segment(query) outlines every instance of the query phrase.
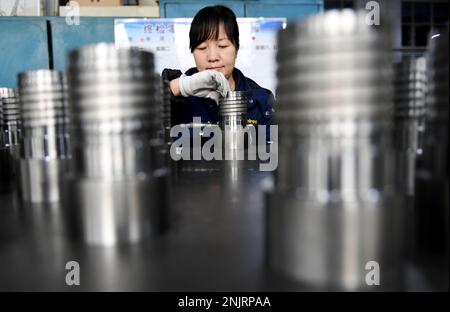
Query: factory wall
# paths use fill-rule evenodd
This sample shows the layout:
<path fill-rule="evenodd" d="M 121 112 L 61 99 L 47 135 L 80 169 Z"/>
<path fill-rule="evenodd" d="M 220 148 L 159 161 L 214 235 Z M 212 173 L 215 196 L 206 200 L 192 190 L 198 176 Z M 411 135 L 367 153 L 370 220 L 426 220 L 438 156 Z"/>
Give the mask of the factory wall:
<path fill-rule="evenodd" d="M 67 25 L 65 17 L 0 17 L 0 58 L 2 62 L 0 69 L 0 86 L 16 88 L 17 84 L 17 74 L 21 72 L 38 69 L 52 69 L 65 70 L 67 63 L 67 53 L 72 50 L 84 45 L 101 42 L 114 42 L 114 17 L 80 17 L 80 25 Z M 323 10 L 323 0 L 299 0 L 277 1 L 266 0 L 264 1 L 160 1 L 160 17 L 165 18 L 192 17 L 202 7 L 220 3 L 228 6 L 235 11 L 238 17 L 286 17 L 290 19 L 300 19 Z"/>

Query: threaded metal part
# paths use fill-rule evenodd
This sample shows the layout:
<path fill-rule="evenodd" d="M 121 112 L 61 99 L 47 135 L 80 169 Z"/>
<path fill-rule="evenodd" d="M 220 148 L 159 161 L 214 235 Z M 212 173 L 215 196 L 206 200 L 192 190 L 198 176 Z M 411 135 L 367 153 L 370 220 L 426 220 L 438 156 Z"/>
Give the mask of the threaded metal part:
<path fill-rule="evenodd" d="M 425 113 L 426 78 L 426 62 L 425 58 L 421 57 L 420 58 L 403 60 L 402 62 L 395 65 L 395 117 L 422 117 Z"/>
<path fill-rule="evenodd" d="M 0 88 L 0 96 L 2 99 L 3 123 L 14 122 L 20 122 L 20 106 L 19 102 L 18 93 L 16 89 L 10 88 Z"/>
<path fill-rule="evenodd" d="M 372 118 L 389 119 L 392 108 L 392 86 L 391 53 L 387 34 L 382 27 L 369 27 L 365 22 L 366 12 L 355 12 L 351 10 L 329 12 L 312 16 L 304 21 L 291 25 L 279 33 L 277 58 L 278 64 L 277 76 L 278 80 L 277 93 L 278 101 L 277 118 L 279 125 L 300 122 L 329 122 L 334 120 Z"/>
<path fill-rule="evenodd" d="M 68 110 L 67 87 L 64 83 L 64 73 L 52 70 L 38 70 L 26 72 L 19 74 L 19 90 L 22 107 L 21 109 L 22 125 L 24 129 L 29 128 L 56 126 L 66 126 L 68 123 L 67 108 Z"/>
<path fill-rule="evenodd" d="M 96 133 L 116 133 L 138 131 L 144 129 L 157 129 L 159 124 L 158 113 L 159 107 L 155 100 L 156 87 L 154 69 L 153 54 L 145 51 L 116 49 L 114 45 L 102 43 L 95 45 L 84 47 L 71 53 L 70 57 L 69 78 L 70 82 L 71 111 L 75 128 L 83 132 Z"/>

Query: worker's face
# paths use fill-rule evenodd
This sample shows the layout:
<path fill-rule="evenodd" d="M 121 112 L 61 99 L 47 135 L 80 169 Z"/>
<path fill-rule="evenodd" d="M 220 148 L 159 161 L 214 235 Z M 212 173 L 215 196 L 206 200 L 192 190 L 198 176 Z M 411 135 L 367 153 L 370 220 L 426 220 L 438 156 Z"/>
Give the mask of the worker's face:
<path fill-rule="evenodd" d="M 231 79 L 237 55 L 237 50 L 227 36 L 223 25 L 220 24 L 218 40 L 210 39 L 203 42 L 194 49 L 193 53 L 197 69 L 200 71 L 211 69 L 219 71 L 223 73 L 227 79 Z"/>

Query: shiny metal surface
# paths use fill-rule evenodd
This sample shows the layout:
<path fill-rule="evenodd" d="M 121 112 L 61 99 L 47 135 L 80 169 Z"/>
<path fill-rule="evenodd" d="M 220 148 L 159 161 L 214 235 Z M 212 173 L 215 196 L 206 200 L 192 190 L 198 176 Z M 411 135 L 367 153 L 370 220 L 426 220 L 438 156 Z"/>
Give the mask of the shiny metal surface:
<path fill-rule="evenodd" d="M 219 101 L 219 124 L 223 130 L 226 128 L 230 130 L 240 129 L 246 126 L 247 118 L 247 105 L 248 107 L 247 93 L 244 91 L 229 91 L 226 97 L 221 97 Z"/>
<path fill-rule="evenodd" d="M 2 99 L 2 107 L 3 123 L 4 145 L 10 148 L 11 150 L 16 149 L 20 142 L 21 134 L 20 110 L 19 97 L 18 93 L 16 89 L 6 88 L 0 88 L 0 96 Z"/>
<path fill-rule="evenodd" d="M 89 245 L 114 246 L 119 244 L 140 242 L 145 238 L 158 235 L 165 230 L 168 220 L 168 210 L 166 199 L 168 195 L 166 193 L 168 188 L 167 173 L 163 172 L 158 176 L 138 177 L 134 179 L 130 179 L 114 181 L 109 181 L 94 179 L 83 179 L 73 180 L 73 184 L 68 184 L 68 191 L 82 196 L 72 197 L 73 219 L 79 222 L 75 222 L 73 230 L 76 237 L 84 237 L 85 242 Z"/>
<path fill-rule="evenodd" d="M 64 74 L 58 71 L 48 70 L 37 70 L 18 74 L 21 109 L 22 137 L 19 165 L 20 196 L 24 202 L 31 203 L 58 202 L 61 198 L 61 177 L 69 171 L 70 160 L 71 156 L 70 145 L 69 122 L 67 114 L 68 99 L 67 94 L 67 86 L 64 82 Z"/>
<path fill-rule="evenodd" d="M 395 104 L 394 113 L 395 130 L 394 137 L 397 158 L 396 162 L 397 168 L 398 187 L 410 197 L 414 194 L 415 165 L 416 159 L 423 153 L 423 136 L 425 129 L 425 98 L 427 90 L 427 81 L 426 62 L 425 58 L 421 57 L 420 58 L 403 60 L 402 62 L 395 65 L 395 93 L 394 100 Z"/>
<path fill-rule="evenodd" d="M 51 158 L 46 160 L 34 158 L 23 158 L 22 156 L 18 162 L 18 180 L 20 184 L 19 196 L 23 202 L 36 204 L 47 203 L 56 203 L 62 201 L 61 185 L 63 176 L 68 173 L 69 164 L 68 159 L 63 159 Z"/>
<path fill-rule="evenodd" d="M 427 68 L 429 68 L 428 75 L 428 87 L 426 99 L 426 115 L 427 123 L 437 122 L 442 121 L 448 123 L 449 115 L 444 113 L 449 112 L 449 100 L 448 102 L 449 88 L 447 82 L 449 77 L 448 60 L 448 34 L 448 28 L 443 31 L 441 35 L 430 42 L 429 46 L 428 61 Z"/>
<path fill-rule="evenodd" d="M 67 204 L 77 217 L 79 232 L 84 242 L 88 244 L 109 246 L 119 244 L 135 243 L 151 237 L 157 232 L 154 228 L 164 228 L 163 215 L 167 214 L 166 193 L 167 184 L 160 188 L 158 181 L 167 175 L 168 155 L 163 153 L 165 146 L 161 136 L 162 128 L 162 95 L 158 77 L 154 72 L 153 54 L 141 51 L 115 49 L 113 44 L 102 43 L 77 49 L 70 54 L 69 79 L 71 104 L 70 108 L 74 140 L 74 173 L 67 183 L 68 189 L 73 191 Z"/>
<path fill-rule="evenodd" d="M 449 49 L 448 28 L 438 37 L 431 40 L 427 61 L 428 75 L 428 90 L 426 98 L 426 119 L 423 148 L 423 155 L 420 157 L 416 174 L 416 189 L 417 237 L 420 251 L 427 254 L 439 254 L 448 267 L 449 255 L 449 179 L 448 175 L 449 121 L 449 62 L 448 57 Z"/>
<path fill-rule="evenodd" d="M 406 59 L 399 63 L 395 64 L 395 77 L 394 81 L 395 85 L 395 117 L 414 117 L 423 118 L 425 114 L 425 97 L 427 89 L 427 82 L 426 59 L 423 57 L 412 59 Z"/>
<path fill-rule="evenodd" d="M 9 190 L 10 186 L 13 176 L 12 163 L 12 159 L 8 148 L 6 145 L 6 141 L 4 129 L 3 116 L 2 98 L 0 96 L 0 192 L 7 191 Z"/>
<path fill-rule="evenodd" d="M 16 90 L 11 88 L 0 88 L 0 159 L 0 190 L 9 190 L 13 185 L 17 167 L 16 162 L 19 157 L 20 149 L 21 129 L 18 94 Z"/>
<path fill-rule="evenodd" d="M 384 35 L 379 36 L 374 34 L 374 29 L 365 24 L 365 15 L 361 12 L 357 14 L 350 10 L 343 10 L 342 12 L 332 11 L 320 16 L 313 17 L 306 22 L 289 25 L 287 29 L 279 33 L 278 41 L 282 49 L 278 49 L 277 58 L 278 67 L 277 74 L 278 81 L 277 90 L 278 106 L 277 113 L 277 118 L 280 122 L 291 123 L 293 127 L 302 126 L 304 121 L 308 123 L 322 121 L 330 122 L 339 121 L 343 118 L 379 118 L 384 119 L 392 113 L 392 87 L 390 83 L 392 78 L 392 70 L 390 66 L 378 66 L 378 64 L 388 64 L 391 60 L 391 54 L 389 48 L 389 37 Z M 279 131 L 286 131 L 291 128 L 286 128 Z M 382 28 L 388 27 L 385 22 Z M 374 106 L 374 101 L 380 105 Z M 302 103 L 296 106 L 292 103 Z"/>
<path fill-rule="evenodd" d="M 394 130 L 395 162 L 395 175 L 398 191 L 406 196 L 406 202 L 405 225 L 408 234 L 406 238 L 408 242 L 406 249 L 408 258 L 414 258 L 416 246 L 416 241 L 414 235 L 416 230 L 415 225 L 416 214 L 414 210 L 415 181 L 416 163 L 423 153 L 423 136 L 425 129 L 425 98 L 427 90 L 427 83 L 426 60 L 423 56 L 415 59 L 406 59 L 399 63 L 395 64 L 394 91 Z"/>
<path fill-rule="evenodd" d="M 374 290 L 366 282 L 366 264 L 375 260 L 380 266 L 382 283 L 378 289 L 401 289 L 403 278 L 404 219 L 403 200 L 396 192 L 394 177 L 392 135 L 393 126 L 392 75 L 388 29 L 384 26 L 370 27 L 365 22 L 366 13 L 345 10 L 327 12 L 289 26 L 279 33 L 277 60 L 278 64 L 277 109 L 276 119 L 279 126 L 279 163 L 274 191 L 268 196 L 267 217 L 268 260 L 272 268 L 306 285 L 320 289 L 353 290 Z"/>
<path fill-rule="evenodd" d="M 223 148 L 225 155 L 225 159 L 233 160 L 234 159 L 244 159 L 244 149 L 248 146 L 248 142 L 252 140 L 246 133 L 250 133 L 247 128 L 247 110 L 248 104 L 247 93 L 244 91 L 229 91 L 226 97 L 221 97 L 219 101 L 219 124 L 222 130 Z"/>
<path fill-rule="evenodd" d="M 279 192 L 269 195 L 270 207 L 267 211 L 270 249 L 270 265 L 285 276 L 297 280 L 309 289 L 347 291 L 403 290 L 405 286 L 404 274 L 399 267 L 399 261 L 403 256 L 401 246 L 403 237 L 396 229 L 404 216 L 398 208 L 398 198 L 385 196 L 382 200 L 336 201 L 325 204 L 314 198 L 298 197 L 294 195 Z M 365 283 L 367 273 L 366 266 L 368 261 L 376 261 L 380 264 L 381 272 L 381 287 L 373 287 Z"/>
<path fill-rule="evenodd" d="M 48 205 L 31 209 L 17 207 L 12 194 L 0 195 L 0 291 L 209 291 L 309 291 L 313 289 L 271 271 L 265 262 L 264 190 L 273 183 L 272 172 L 259 172 L 257 163 L 243 161 L 238 169 L 230 162 L 199 161 L 195 164 L 181 161 L 179 175 L 172 191 L 173 208 L 170 219 L 170 231 L 151 240 L 123 246 L 101 247 L 82 244 L 70 238 L 67 223 L 75 219 L 61 216 L 67 210 L 57 206 Z M 448 291 L 448 278 L 430 261 L 426 265 L 411 268 L 406 291 Z M 80 264 L 81 280 L 80 286 L 66 286 L 65 281 L 66 271 L 65 264 L 70 261 L 76 261 Z M 188 165 L 190 170 L 185 170 L 184 165 Z"/>

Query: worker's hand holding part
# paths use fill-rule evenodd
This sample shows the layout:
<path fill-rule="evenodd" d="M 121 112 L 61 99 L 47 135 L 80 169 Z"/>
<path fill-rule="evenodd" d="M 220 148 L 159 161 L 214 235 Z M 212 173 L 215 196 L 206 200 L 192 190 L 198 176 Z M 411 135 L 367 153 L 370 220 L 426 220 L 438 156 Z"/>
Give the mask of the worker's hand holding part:
<path fill-rule="evenodd" d="M 210 98 L 214 100 L 218 105 L 219 101 L 219 97 L 221 94 L 224 98 L 230 89 L 229 84 L 223 73 L 215 70 L 205 70 L 194 74 L 191 76 L 182 75 L 179 80 L 179 88 L 181 95 L 185 97 L 192 96 L 202 97 L 206 98 Z"/>

